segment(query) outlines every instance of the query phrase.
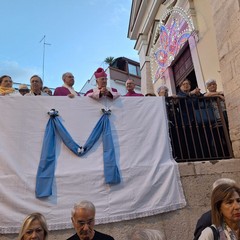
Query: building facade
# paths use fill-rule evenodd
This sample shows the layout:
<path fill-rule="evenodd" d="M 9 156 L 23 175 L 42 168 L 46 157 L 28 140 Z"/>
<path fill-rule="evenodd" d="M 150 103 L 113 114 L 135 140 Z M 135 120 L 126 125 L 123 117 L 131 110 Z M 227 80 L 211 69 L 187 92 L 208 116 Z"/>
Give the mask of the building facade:
<path fill-rule="evenodd" d="M 169 0 L 165 1 L 161 0 L 149 1 L 146 0 L 138 1 L 133 0 L 132 6 L 128 34 L 129 39 L 136 40 L 135 48 L 139 54 L 142 79 L 142 90 L 146 92 L 152 90 L 156 91 L 159 85 L 165 85 L 170 89 L 170 93 L 175 93 L 181 81 L 186 77 L 192 81 L 192 85 L 201 88 L 202 92 L 206 91 L 204 82 L 213 77 L 217 81 L 219 90 L 222 90 L 222 84 L 219 65 L 214 25 L 209 1 L 188 1 L 190 0 L 179 1 Z"/>
<path fill-rule="evenodd" d="M 240 126 L 237 115 L 239 111 L 239 75 L 238 71 L 239 33 L 239 0 L 222 1 L 194 0 L 155 0 L 151 1 L 143 0 L 133 0 L 130 18 L 128 33 L 129 38 L 136 41 L 135 48 L 138 52 L 140 61 L 142 92 L 156 91 L 160 85 L 166 85 L 169 89 L 170 95 L 176 93 L 180 82 L 187 78 L 192 82 L 192 88 L 198 86 L 204 94 L 206 91 L 205 82 L 210 79 L 216 79 L 219 91 L 224 91 L 230 126 L 230 135 L 232 142 L 235 157 L 239 157 L 240 153 L 239 128 Z"/>

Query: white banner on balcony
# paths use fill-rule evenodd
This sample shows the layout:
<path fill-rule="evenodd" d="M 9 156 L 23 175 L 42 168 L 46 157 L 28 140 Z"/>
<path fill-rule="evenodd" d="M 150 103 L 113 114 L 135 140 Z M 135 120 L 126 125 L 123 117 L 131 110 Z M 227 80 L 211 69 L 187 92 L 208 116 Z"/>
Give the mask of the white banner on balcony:
<path fill-rule="evenodd" d="M 96 224 L 113 222 L 138 218 L 157 214 L 178 209 L 184 207 L 186 204 L 181 185 L 177 163 L 172 159 L 164 99 L 157 97 L 122 97 L 114 101 L 104 100 L 98 102 L 87 97 L 80 97 L 72 99 L 65 97 L 0 97 L 0 107 L 1 111 L 0 124 L 0 233 L 11 233 L 18 232 L 21 224 L 26 215 L 35 212 L 40 212 L 45 215 L 50 229 L 53 230 L 71 228 L 71 209 L 75 203 L 85 199 L 93 202 L 96 207 Z M 88 154 L 80 158 L 75 155 L 62 143 L 57 151 L 58 157 L 56 165 L 55 178 L 52 197 L 37 199 L 35 195 L 36 174 L 39 162 L 45 128 L 49 118 L 47 112 L 53 108 L 58 110 L 64 126 L 79 145 L 83 145 L 100 117 L 102 108 L 110 108 L 112 112 L 110 120 L 117 162 L 121 176 L 121 183 L 116 185 L 108 185 L 104 182 L 102 142 L 101 137 Z"/>

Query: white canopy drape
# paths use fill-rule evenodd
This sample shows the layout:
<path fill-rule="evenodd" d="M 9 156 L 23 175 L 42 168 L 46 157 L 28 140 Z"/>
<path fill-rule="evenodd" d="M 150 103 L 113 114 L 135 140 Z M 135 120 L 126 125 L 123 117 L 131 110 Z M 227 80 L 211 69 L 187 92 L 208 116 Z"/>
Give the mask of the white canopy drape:
<path fill-rule="evenodd" d="M 44 214 L 51 230 L 63 229 L 72 227 L 71 220 L 71 210 L 75 202 L 86 199 L 92 201 L 96 207 L 96 224 L 113 222 L 153 215 L 182 208 L 186 205 L 179 176 L 178 166 L 172 157 L 168 129 L 164 98 L 156 97 L 122 97 L 113 101 L 105 99 L 99 102 L 87 97 L 79 97 L 72 99 L 65 97 L 32 97 L 11 96 L 7 97 L 0 97 L 0 107 L 1 111 L 0 124 L 0 233 L 11 233 L 18 232 L 20 225 L 27 214 L 34 212 L 40 212 Z M 103 161 L 103 152 L 101 138 L 86 156 L 80 158 L 76 156 L 65 146 L 61 143 L 58 153 L 55 175 L 54 194 L 50 198 L 36 199 L 35 192 L 36 175 L 40 157 L 45 127 L 49 118 L 47 112 L 53 108 L 58 110 L 64 125 L 75 141 L 80 145 L 84 144 L 100 117 L 102 108 L 110 108 L 112 112 L 110 119 L 114 144 L 122 181 L 119 185 L 110 185 L 104 184 Z"/>

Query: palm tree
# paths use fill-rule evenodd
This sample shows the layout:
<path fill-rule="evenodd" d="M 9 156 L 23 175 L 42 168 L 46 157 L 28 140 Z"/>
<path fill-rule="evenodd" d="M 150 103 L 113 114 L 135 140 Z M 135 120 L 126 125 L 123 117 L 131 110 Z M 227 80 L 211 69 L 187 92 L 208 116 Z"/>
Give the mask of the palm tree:
<path fill-rule="evenodd" d="M 106 58 L 105 57 L 104 63 L 107 63 L 105 64 L 111 65 L 115 59 L 114 57 L 110 56 Z"/>

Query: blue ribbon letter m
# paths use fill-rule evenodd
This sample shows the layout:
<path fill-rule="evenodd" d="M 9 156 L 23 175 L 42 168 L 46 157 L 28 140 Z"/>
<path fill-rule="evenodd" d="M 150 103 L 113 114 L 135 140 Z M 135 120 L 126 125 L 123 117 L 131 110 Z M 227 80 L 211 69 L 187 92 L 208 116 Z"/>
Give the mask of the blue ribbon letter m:
<path fill-rule="evenodd" d="M 110 184 L 117 184 L 121 182 L 121 180 L 118 167 L 116 163 L 116 159 L 109 118 L 109 111 L 103 111 L 103 114 L 97 123 L 89 137 L 83 147 L 79 146 L 72 138 L 59 119 L 58 114 L 50 114 L 50 118 L 47 124 L 45 131 L 41 155 L 37 173 L 36 182 L 36 197 L 38 198 L 52 196 L 52 187 L 54 178 L 56 158 L 56 134 L 58 134 L 66 146 L 75 154 L 80 157 L 87 153 L 93 146 L 98 140 L 102 133 L 103 147 L 104 173 L 105 179 L 105 183 Z"/>

